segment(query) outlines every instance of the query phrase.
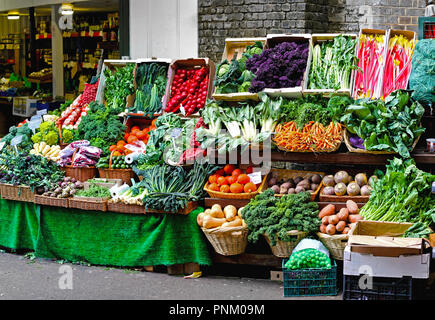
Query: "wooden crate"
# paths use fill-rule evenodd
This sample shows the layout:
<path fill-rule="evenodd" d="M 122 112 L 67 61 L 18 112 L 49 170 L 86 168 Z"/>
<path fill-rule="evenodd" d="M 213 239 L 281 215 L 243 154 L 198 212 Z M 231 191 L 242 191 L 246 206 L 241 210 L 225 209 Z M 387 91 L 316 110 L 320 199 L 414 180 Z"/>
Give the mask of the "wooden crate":
<path fill-rule="evenodd" d="M 331 96 L 333 94 L 344 95 L 351 96 L 353 91 L 354 78 L 355 74 L 355 70 L 352 70 L 350 77 L 350 89 L 341 89 L 337 90 L 331 89 L 308 89 L 309 81 L 309 77 L 311 69 L 312 61 L 312 53 L 311 58 L 307 67 L 306 74 L 307 72 L 307 82 L 305 88 L 303 88 L 302 92 L 304 96 L 307 95 L 318 94 L 327 97 Z M 354 51 L 355 56 L 354 59 L 353 64 L 356 65 L 356 54 L 358 46 L 359 40 L 356 34 L 348 34 L 344 33 L 344 34 L 335 33 L 333 34 L 313 34 L 311 43 L 313 47 L 317 44 L 333 40 L 336 37 L 340 35 L 353 37 L 353 39 L 357 39 Z"/>

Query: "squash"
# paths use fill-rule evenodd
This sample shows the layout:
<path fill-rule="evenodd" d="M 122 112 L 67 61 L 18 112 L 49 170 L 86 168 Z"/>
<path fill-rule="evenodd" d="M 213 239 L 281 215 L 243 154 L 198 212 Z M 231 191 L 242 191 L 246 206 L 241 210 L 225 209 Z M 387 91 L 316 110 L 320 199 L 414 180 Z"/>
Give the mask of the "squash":
<path fill-rule="evenodd" d="M 237 210 L 235 206 L 231 205 L 227 205 L 224 209 L 224 214 L 227 221 L 232 221 L 236 218 L 237 214 Z"/>
<path fill-rule="evenodd" d="M 237 227 L 242 226 L 242 219 L 238 217 L 236 218 L 232 221 L 226 222 L 222 224 L 222 227 Z"/>
<path fill-rule="evenodd" d="M 243 207 L 242 207 L 238 209 L 237 215 L 241 218 L 243 218 L 242 215 L 242 210 L 245 208 Z"/>
<path fill-rule="evenodd" d="M 205 212 L 202 212 L 198 214 L 197 217 L 197 223 L 201 228 L 203 225 L 203 219 L 205 215 Z"/>
<path fill-rule="evenodd" d="M 210 215 L 213 217 L 218 218 L 224 218 L 225 216 L 224 211 L 223 213 L 221 206 L 219 204 L 215 204 L 211 207 L 210 211 Z"/>
<path fill-rule="evenodd" d="M 215 228 L 218 227 L 222 226 L 222 224 L 226 222 L 226 219 L 224 218 L 217 218 L 213 217 L 210 215 L 203 217 L 203 227 L 207 229 Z"/>

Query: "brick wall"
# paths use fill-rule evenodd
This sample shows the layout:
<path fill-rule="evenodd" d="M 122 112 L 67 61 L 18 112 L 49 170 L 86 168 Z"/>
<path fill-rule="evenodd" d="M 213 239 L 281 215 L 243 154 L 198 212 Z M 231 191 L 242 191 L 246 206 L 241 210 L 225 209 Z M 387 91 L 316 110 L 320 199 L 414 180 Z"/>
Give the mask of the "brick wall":
<path fill-rule="evenodd" d="M 220 62 L 224 46 L 224 40 L 228 37 L 263 37 L 270 33 L 358 32 L 360 28 L 376 28 L 385 29 L 389 27 L 396 29 L 402 29 L 418 31 L 417 18 L 424 15 L 425 0 L 198 0 L 198 18 L 199 56 L 207 56 L 216 62 Z"/>

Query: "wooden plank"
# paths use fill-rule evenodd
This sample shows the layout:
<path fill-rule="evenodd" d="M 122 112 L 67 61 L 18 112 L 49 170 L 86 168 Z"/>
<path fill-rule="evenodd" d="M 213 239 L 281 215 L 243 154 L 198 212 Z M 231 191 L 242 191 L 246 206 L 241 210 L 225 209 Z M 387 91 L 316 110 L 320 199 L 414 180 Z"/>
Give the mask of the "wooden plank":
<path fill-rule="evenodd" d="M 282 259 L 279 258 L 273 255 L 267 254 L 254 254 L 246 253 L 234 256 L 225 256 L 215 253 L 213 260 L 214 263 L 235 264 L 240 264 L 261 266 L 281 268 L 282 264 Z"/>
<path fill-rule="evenodd" d="M 182 264 L 177 264 L 173 265 L 167 266 L 167 271 L 168 275 L 180 275 L 184 274 L 184 265 Z"/>
<path fill-rule="evenodd" d="M 240 208 L 243 207 L 248 204 L 250 200 L 248 199 L 232 199 L 212 198 L 205 198 L 204 201 L 206 207 L 208 208 L 215 204 L 218 204 L 222 206 L 220 207 L 224 207 L 228 205 L 232 205 L 236 207 L 236 208 Z"/>
<path fill-rule="evenodd" d="M 195 273 L 193 272 L 198 272 L 200 271 L 200 267 L 198 263 L 185 263 L 184 266 L 184 274 L 189 275 Z"/>
<path fill-rule="evenodd" d="M 275 281 L 282 282 L 283 280 L 283 272 L 281 271 L 270 271 L 270 279 L 271 281 Z"/>

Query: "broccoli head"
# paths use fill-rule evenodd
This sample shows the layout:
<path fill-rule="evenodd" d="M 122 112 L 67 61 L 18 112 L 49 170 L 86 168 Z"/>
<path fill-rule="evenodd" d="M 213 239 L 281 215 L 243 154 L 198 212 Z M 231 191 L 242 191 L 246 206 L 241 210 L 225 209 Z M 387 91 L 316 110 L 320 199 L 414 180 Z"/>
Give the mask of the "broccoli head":
<path fill-rule="evenodd" d="M 71 130 L 65 129 L 62 132 L 62 139 L 63 143 L 68 143 L 73 140 L 74 136 L 73 132 Z"/>
<path fill-rule="evenodd" d="M 59 137 L 57 132 L 55 131 L 49 131 L 47 134 L 43 135 L 43 136 L 42 140 L 46 142 L 48 145 L 53 146 L 51 145 L 56 145 L 58 142 Z"/>
<path fill-rule="evenodd" d="M 38 133 L 37 133 L 31 137 L 31 140 L 35 143 L 39 143 L 41 142 L 43 137 L 41 132 L 40 132 Z"/>

